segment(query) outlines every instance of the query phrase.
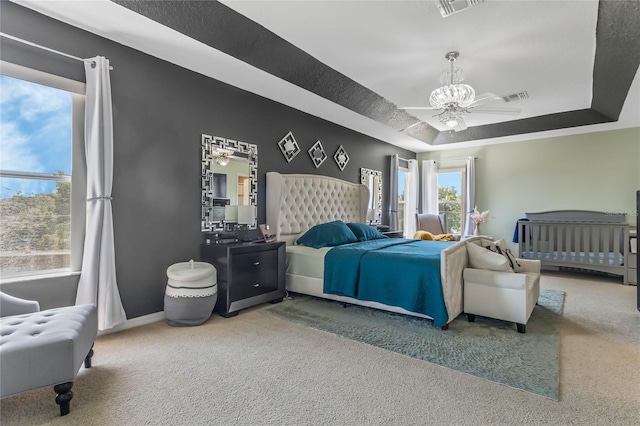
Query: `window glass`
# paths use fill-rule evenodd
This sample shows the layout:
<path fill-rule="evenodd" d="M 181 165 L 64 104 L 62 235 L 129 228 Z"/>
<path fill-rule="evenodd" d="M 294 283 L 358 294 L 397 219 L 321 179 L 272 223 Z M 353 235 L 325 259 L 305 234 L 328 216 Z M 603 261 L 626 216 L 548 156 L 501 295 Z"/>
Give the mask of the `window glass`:
<path fill-rule="evenodd" d="M 0 147 L 0 270 L 3 276 L 21 275 L 53 270 L 68 270 L 70 265 L 71 201 L 72 104 L 72 93 L 0 74 L 0 116 L 1 124 Z"/>
<path fill-rule="evenodd" d="M 405 205 L 406 183 L 406 172 L 409 171 L 402 168 L 399 168 L 398 173 L 398 210 L 397 214 L 398 218 L 398 226 L 397 230 L 404 230 L 404 217 Z"/>
<path fill-rule="evenodd" d="M 463 221 L 464 215 L 461 213 L 464 211 L 463 198 L 463 193 L 464 171 L 440 171 L 438 174 L 438 205 L 439 213 L 446 215 L 447 223 L 447 232 L 457 234 L 463 233 Z"/>

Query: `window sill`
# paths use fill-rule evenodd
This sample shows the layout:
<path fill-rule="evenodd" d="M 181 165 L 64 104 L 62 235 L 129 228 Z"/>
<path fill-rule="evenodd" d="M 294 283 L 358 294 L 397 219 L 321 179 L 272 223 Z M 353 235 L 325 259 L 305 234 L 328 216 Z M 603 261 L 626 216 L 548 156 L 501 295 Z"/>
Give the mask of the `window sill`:
<path fill-rule="evenodd" d="M 55 272 L 47 273 L 36 275 L 29 275 L 0 278 L 0 285 L 7 283 L 13 283 L 20 282 L 33 281 L 45 279 L 65 277 L 78 276 L 80 275 L 80 271 L 66 271 L 62 272 Z"/>

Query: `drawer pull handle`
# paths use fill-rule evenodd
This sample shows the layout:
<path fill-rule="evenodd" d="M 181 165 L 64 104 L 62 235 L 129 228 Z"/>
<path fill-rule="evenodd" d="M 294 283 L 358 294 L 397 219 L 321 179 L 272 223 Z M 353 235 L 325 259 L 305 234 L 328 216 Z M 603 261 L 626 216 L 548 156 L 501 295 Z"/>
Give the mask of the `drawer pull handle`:
<path fill-rule="evenodd" d="M 259 283 L 255 283 L 254 286 L 255 287 L 259 287 L 260 284 Z"/>
<path fill-rule="evenodd" d="M 261 262 L 257 261 L 255 262 L 254 263 L 255 267 L 256 266 L 260 264 L 260 263 Z"/>

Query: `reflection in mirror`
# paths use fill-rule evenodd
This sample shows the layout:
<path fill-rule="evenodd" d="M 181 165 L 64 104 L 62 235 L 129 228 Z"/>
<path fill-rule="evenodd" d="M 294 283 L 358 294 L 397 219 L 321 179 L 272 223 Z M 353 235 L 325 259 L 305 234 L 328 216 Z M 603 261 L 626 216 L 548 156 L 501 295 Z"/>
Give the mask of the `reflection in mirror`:
<path fill-rule="evenodd" d="M 361 183 L 369 188 L 369 199 L 367 217 L 367 222 L 371 224 L 381 224 L 382 208 L 382 172 L 365 168 L 361 168 L 360 171 Z"/>
<path fill-rule="evenodd" d="M 210 232 L 223 231 L 225 227 L 225 206 L 254 206 L 255 211 L 257 195 L 257 145 L 203 134 L 201 140 L 202 158 L 202 169 L 201 173 L 202 185 L 202 196 L 201 205 L 202 209 L 201 228 L 202 232 Z M 254 229 L 256 224 L 248 224 L 247 228 Z M 227 207 L 227 213 L 231 209 Z"/>

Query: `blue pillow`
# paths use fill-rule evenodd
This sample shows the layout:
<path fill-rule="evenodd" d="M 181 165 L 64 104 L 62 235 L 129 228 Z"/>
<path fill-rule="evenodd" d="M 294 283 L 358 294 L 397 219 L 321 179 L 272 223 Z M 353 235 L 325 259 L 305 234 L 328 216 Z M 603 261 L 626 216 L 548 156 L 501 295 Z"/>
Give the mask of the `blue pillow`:
<path fill-rule="evenodd" d="M 360 241 L 364 241 L 371 240 L 389 238 L 378 231 L 378 230 L 371 226 L 361 223 L 347 223 L 347 225 L 358 239 Z"/>
<path fill-rule="evenodd" d="M 330 247 L 349 243 L 358 242 L 358 238 L 354 234 L 344 222 L 340 220 L 339 220 L 316 225 L 309 229 L 305 234 L 298 238 L 296 244 L 302 245 L 315 248 Z"/>

